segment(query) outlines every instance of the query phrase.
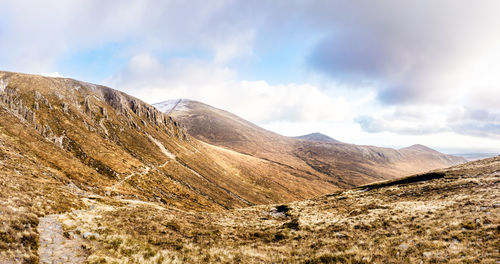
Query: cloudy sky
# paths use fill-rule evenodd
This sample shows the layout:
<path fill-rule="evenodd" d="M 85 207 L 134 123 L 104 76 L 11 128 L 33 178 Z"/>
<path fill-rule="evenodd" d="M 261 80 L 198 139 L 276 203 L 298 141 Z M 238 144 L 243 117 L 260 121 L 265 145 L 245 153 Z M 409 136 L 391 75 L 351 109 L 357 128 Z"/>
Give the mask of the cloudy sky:
<path fill-rule="evenodd" d="M 229 0 L 197 1 L 118 1 L 76 0 L 14 1 L 0 0 L 0 70 L 63 76 L 107 85 L 135 96 L 149 103 L 154 103 L 177 98 L 195 99 L 232 112 L 273 131 L 292 136 L 318 131 L 348 143 L 398 147 L 421 143 L 448 153 L 481 152 L 500 152 L 500 6 L 497 0 L 469 1 L 465 0 L 319 1 L 233 1 Z"/>

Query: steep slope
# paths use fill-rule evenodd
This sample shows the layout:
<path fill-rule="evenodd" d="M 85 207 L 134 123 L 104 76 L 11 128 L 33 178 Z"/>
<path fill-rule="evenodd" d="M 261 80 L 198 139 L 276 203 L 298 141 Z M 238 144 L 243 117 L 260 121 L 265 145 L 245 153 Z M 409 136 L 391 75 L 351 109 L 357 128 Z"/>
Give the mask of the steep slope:
<path fill-rule="evenodd" d="M 389 179 L 449 166 L 466 161 L 464 159 L 442 154 L 432 150 L 415 147 L 399 150 L 369 146 L 361 146 L 336 142 L 329 142 L 314 140 L 307 140 L 285 137 L 261 128 L 226 111 L 215 108 L 199 102 L 183 99 L 179 99 L 153 105 L 161 111 L 168 113 L 175 119 L 185 125 L 189 134 L 203 141 L 262 159 L 274 162 L 282 167 L 289 167 L 313 176 L 322 178 L 327 177 L 330 182 L 342 188 L 350 187 L 378 180 Z"/>
<path fill-rule="evenodd" d="M 293 138 L 299 139 L 312 141 L 325 142 L 336 143 L 340 143 L 340 141 L 334 139 L 321 133 L 316 132 L 309 134 L 295 137 Z"/>
<path fill-rule="evenodd" d="M 261 128 L 241 118 L 226 111 L 218 109 L 196 101 L 181 99 L 166 102 L 152 105 L 161 111 L 167 113 L 180 121 L 188 130 L 190 135 L 203 141 L 216 145 L 234 149 L 239 152 L 252 155 L 259 154 L 271 154 L 283 150 L 282 147 L 288 147 L 293 140 L 270 131 Z"/>
<path fill-rule="evenodd" d="M 119 195 L 149 200 L 159 200 L 166 204 L 196 209 L 241 207 L 254 204 L 293 200 L 312 196 L 338 189 L 335 185 L 320 177 L 315 177 L 288 167 L 283 167 L 272 162 L 201 142 L 189 136 L 181 126 L 169 116 L 160 112 L 155 108 L 137 99 L 107 87 L 61 78 L 54 78 L 6 72 L 0 72 L 0 126 L 2 141 L 2 151 L 9 154 L 2 155 L 2 174 L 18 172 L 24 167 L 23 175 L 34 175 L 52 180 L 98 194 Z M 19 156 L 19 162 L 13 162 L 15 156 Z"/>
<path fill-rule="evenodd" d="M 170 117 L 136 98 L 106 87 L 64 78 L 53 78 L 9 72 L 0 72 L 0 185 L 2 189 L 0 193 L 0 233 L 1 263 L 6 252 L 8 258 L 23 258 L 27 261 L 35 261 L 38 244 L 38 217 L 49 214 L 61 214 L 72 210 L 88 208 L 87 200 L 110 198 L 119 200 L 155 201 L 161 204 L 187 210 L 203 210 L 212 211 L 258 204 L 290 201 L 314 196 L 337 189 L 335 185 L 317 177 L 299 177 L 293 168 L 283 168 L 271 162 L 198 141 L 187 134 L 184 128 Z"/>

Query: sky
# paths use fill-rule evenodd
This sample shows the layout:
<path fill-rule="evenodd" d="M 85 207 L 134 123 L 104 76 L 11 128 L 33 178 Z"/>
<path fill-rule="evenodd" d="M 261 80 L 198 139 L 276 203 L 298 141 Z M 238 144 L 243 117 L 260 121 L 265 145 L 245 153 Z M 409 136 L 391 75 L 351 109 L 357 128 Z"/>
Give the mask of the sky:
<path fill-rule="evenodd" d="M 123 91 L 151 104 L 178 98 L 198 100 L 234 113 L 269 130 L 288 136 L 320 132 L 343 142 L 400 148 L 418 143 L 449 153 L 500 153 L 500 15 L 500 1 L 432 0 L 325 1 L 307 0 L 246 1 L 218 0 L 205 1 L 91 0 L 20 0 L 14 1 L 0 0 L 0 70 L 67 77 L 105 85 Z"/>

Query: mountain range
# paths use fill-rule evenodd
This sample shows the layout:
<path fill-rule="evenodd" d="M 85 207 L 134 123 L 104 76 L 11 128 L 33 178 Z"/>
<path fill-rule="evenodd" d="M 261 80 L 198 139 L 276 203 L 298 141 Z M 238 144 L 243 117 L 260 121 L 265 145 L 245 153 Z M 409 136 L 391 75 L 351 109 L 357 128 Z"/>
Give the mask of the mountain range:
<path fill-rule="evenodd" d="M 66 246 L 56 246 L 62 250 L 74 244 L 81 250 L 79 239 L 94 237 L 82 254 L 86 256 L 106 252 L 115 247 L 114 256 L 134 255 L 130 248 L 116 246 L 112 236 L 111 229 L 83 230 L 72 222 L 106 217 L 111 221 L 114 210 L 120 208 L 120 213 L 133 212 L 128 221 L 135 221 L 133 215 L 142 215 L 137 210 L 152 210 L 144 207 L 201 215 L 257 205 L 292 202 L 335 192 L 378 181 L 398 178 L 465 162 L 462 158 L 445 155 L 421 145 L 416 145 L 398 150 L 371 146 L 361 146 L 339 142 L 317 135 L 299 139 L 283 136 L 264 129 L 230 113 L 199 102 L 182 99 L 151 105 L 124 93 L 107 87 L 66 78 L 56 78 L 1 71 L 0 76 L 0 205 L 2 227 L 0 231 L 0 263 L 21 262 L 33 263 L 49 258 L 56 253 L 47 253 L 49 246 L 67 240 Z M 128 241 L 132 243 L 147 244 L 155 248 L 163 245 L 161 241 Z M 175 228 L 176 223 L 157 219 L 151 223 Z M 64 238 L 45 238 L 52 235 L 61 235 L 64 228 Z"/>
<path fill-rule="evenodd" d="M 177 99 L 153 105 L 159 110 L 166 113 L 186 127 L 187 133 L 201 141 L 240 153 L 271 162 L 284 169 L 289 168 L 294 169 L 299 177 L 306 177 L 310 179 L 319 179 L 341 188 L 348 188 L 375 181 L 395 178 L 466 162 L 463 158 L 443 154 L 421 145 L 416 145 L 398 150 L 372 146 L 363 146 L 343 143 L 320 134 L 313 134 L 296 138 L 286 137 L 264 129 L 229 112 L 215 108 L 200 102 L 184 99 Z M 325 190 L 334 191 L 325 185 Z"/>

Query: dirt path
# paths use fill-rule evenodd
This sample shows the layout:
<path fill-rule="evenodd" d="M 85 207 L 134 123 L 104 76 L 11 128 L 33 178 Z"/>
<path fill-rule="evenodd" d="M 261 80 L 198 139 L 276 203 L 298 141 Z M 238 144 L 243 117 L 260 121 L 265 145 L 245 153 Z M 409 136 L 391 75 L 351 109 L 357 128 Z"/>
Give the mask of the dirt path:
<path fill-rule="evenodd" d="M 38 227 L 38 231 L 40 235 L 40 246 L 39 251 L 40 263 L 48 263 L 52 264 L 67 263 L 84 263 L 86 259 L 86 254 L 82 248 L 82 241 L 83 239 L 78 236 L 74 236 L 70 238 L 64 237 L 61 224 L 58 220 L 58 215 L 48 215 L 40 219 Z"/>
<path fill-rule="evenodd" d="M 113 190 L 117 189 L 115 188 L 121 185 L 126 181 L 132 177 L 136 175 L 142 176 L 140 175 L 146 175 L 152 169 L 149 167 L 144 167 L 142 171 L 140 172 L 133 172 L 118 182 L 109 188 L 112 190 Z"/>

